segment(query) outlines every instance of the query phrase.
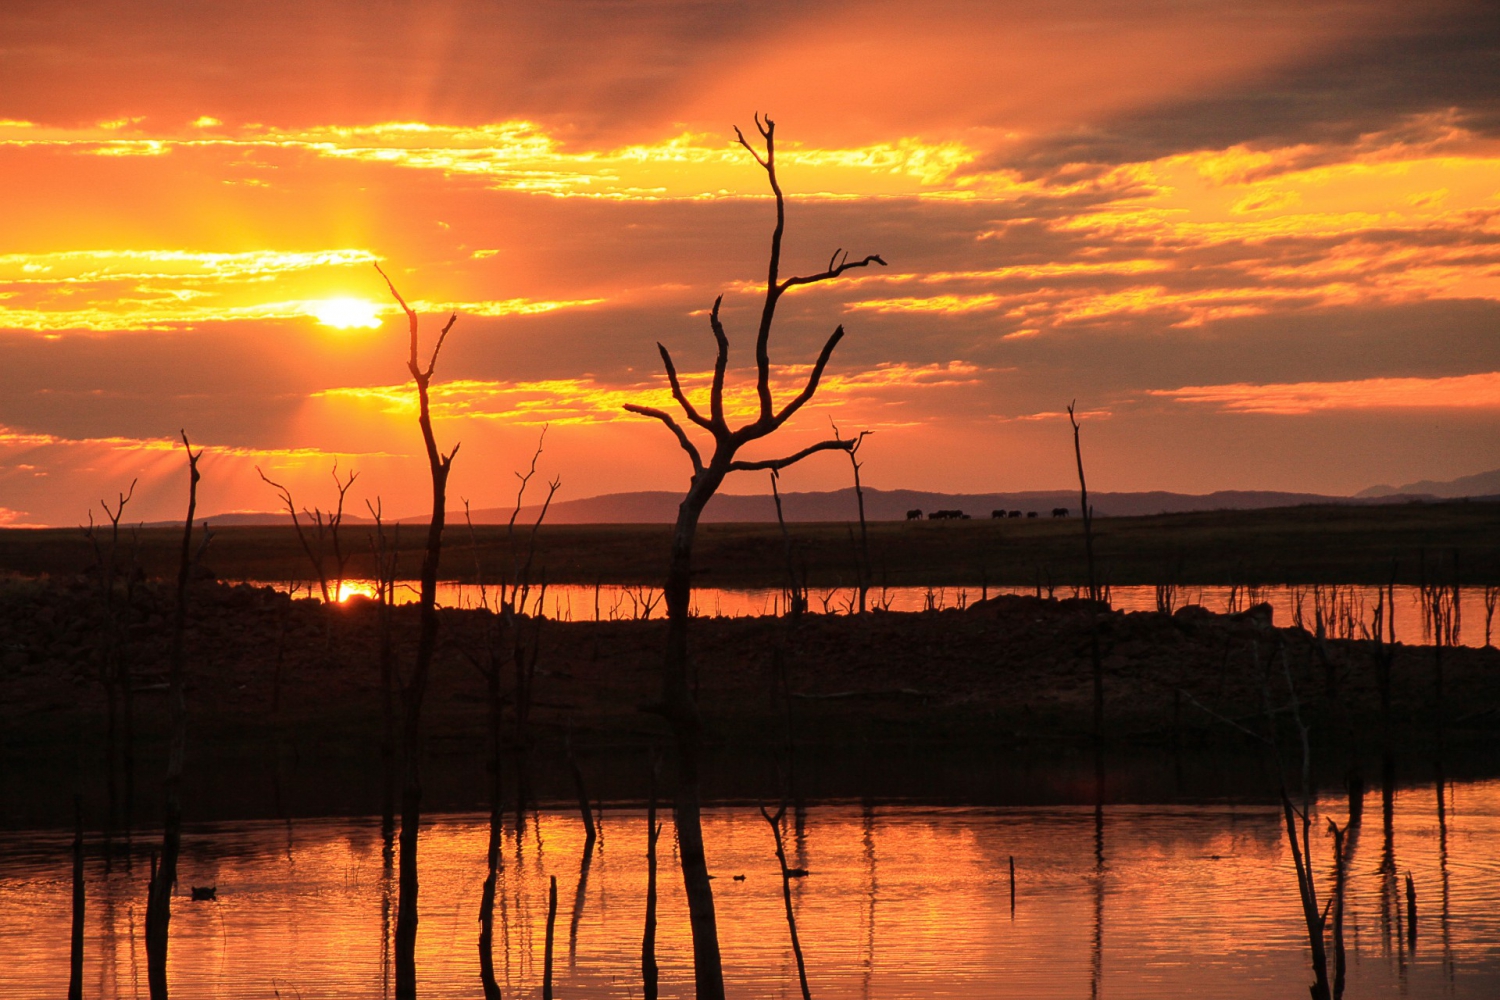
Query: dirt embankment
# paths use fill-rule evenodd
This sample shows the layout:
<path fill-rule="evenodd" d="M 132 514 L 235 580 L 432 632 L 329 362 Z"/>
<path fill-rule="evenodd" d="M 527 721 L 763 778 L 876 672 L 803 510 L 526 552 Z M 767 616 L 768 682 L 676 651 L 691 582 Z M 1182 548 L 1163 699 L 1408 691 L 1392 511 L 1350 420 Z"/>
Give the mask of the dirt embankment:
<path fill-rule="evenodd" d="M 700 697 L 711 738 L 720 742 L 778 744 L 790 726 L 797 743 L 970 743 L 1002 746 L 1086 739 L 1092 721 L 1090 628 L 1099 628 L 1108 735 L 1114 741 L 1187 744 L 1242 739 L 1223 718 L 1263 731 L 1266 701 L 1285 709 L 1289 682 L 1316 741 L 1375 747 L 1381 733 L 1375 650 L 1367 641 L 1320 641 L 1299 629 L 1273 627 L 1264 614 L 1225 616 L 1190 607 L 1172 616 L 1152 613 L 1094 613 L 1088 603 L 1005 596 L 961 611 L 805 616 L 794 626 L 784 619 L 701 619 L 691 627 Z M 378 608 L 368 603 L 331 607 L 257 588 L 205 583 L 194 587 L 189 632 L 189 706 L 195 740 L 247 741 L 295 731 L 334 741 L 374 739 L 381 726 Z M 99 674 L 111 643 L 123 650 L 134 688 L 138 731 L 149 740 L 164 730 L 170 591 L 145 583 L 111 622 L 93 582 L 13 579 L 0 589 L 0 722 L 7 743 L 39 746 L 100 737 L 106 702 Z M 577 743 L 596 747 L 656 741 L 665 730 L 646 707 L 655 695 L 664 624 L 658 621 L 541 622 L 531 733 L 544 744 L 571 730 Z M 1424 746 L 1441 728 L 1448 745 L 1478 745 L 1500 733 L 1500 651 L 1398 645 L 1392 667 L 1392 740 L 1398 746 Z M 437 742 L 477 742 L 485 725 L 485 686 L 474 661 L 485 661 L 495 619 L 483 611 L 444 611 L 443 644 L 427 703 L 428 731 Z M 394 610 L 397 664 L 409 663 L 416 644 L 416 610 Z M 778 694 L 777 663 L 784 663 L 790 698 Z M 1290 737 L 1290 712 L 1280 711 L 1283 736 Z"/>

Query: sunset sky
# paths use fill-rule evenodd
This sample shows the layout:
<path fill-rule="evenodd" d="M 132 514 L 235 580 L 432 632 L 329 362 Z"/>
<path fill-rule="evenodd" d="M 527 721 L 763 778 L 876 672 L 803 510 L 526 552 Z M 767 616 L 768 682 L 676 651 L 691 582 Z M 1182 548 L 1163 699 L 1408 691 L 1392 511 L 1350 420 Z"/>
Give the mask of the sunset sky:
<path fill-rule="evenodd" d="M 405 327 L 372 264 L 380 262 L 435 334 L 450 307 L 460 314 L 437 368 L 434 415 L 441 444 L 461 443 L 450 494 L 483 507 L 505 504 L 544 424 L 549 426 L 541 472 L 563 478 L 563 497 L 686 486 L 687 461 L 660 425 L 622 412 L 624 401 L 667 402 L 655 341 L 694 374 L 713 362 L 706 310 L 721 291 L 736 366 L 748 362 L 773 213 L 763 173 L 732 138 L 760 110 L 776 120 L 788 214 L 787 271 L 819 271 L 837 246 L 890 264 L 787 296 L 771 351 L 784 385 L 795 384 L 835 325 L 847 327 L 820 396 L 754 458 L 790 451 L 839 427 L 875 430 L 864 452 L 866 484 L 963 492 L 1055 488 L 1073 482 L 1066 403 L 1077 398 L 1094 489 L 1291 489 L 1344 494 L 1377 483 L 1452 478 L 1500 466 L 1500 7 L 1492 3 L 1149 0 L 895 3 L 503 2 L 6 2 L 0 19 L 0 523 L 73 525 L 139 476 L 131 519 L 175 517 L 184 492 L 179 427 L 205 448 L 202 511 L 274 509 L 257 464 L 309 506 L 329 502 L 331 463 L 361 472 L 350 499 L 382 498 L 388 513 L 419 513 L 428 490 L 405 361 Z M 820 455 L 784 477 L 788 490 L 845 487 L 848 464 Z M 742 474 L 729 492 L 764 492 L 764 475 Z"/>

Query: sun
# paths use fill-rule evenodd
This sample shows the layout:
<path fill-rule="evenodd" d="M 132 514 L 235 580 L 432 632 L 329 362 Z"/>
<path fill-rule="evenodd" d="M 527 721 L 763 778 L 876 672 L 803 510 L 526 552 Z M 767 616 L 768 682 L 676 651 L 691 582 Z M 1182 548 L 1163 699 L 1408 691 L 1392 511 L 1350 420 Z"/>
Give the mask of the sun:
<path fill-rule="evenodd" d="M 378 307 L 374 303 L 361 299 L 350 297 L 336 297 L 307 303 L 307 312 L 324 325 L 340 329 L 366 328 L 371 329 L 379 327 L 381 323 Z"/>

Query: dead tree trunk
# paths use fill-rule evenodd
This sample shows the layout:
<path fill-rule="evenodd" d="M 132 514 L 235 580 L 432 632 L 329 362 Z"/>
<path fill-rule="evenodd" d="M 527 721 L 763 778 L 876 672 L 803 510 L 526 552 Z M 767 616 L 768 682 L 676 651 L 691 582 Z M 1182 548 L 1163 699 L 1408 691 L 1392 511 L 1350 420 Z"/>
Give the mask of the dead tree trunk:
<path fill-rule="evenodd" d="M 858 558 L 858 611 L 862 615 L 867 611 L 867 596 L 870 584 L 871 572 L 866 513 L 860 472 L 863 464 L 856 457 L 865 438 L 872 432 L 863 430 L 853 440 L 846 452 L 851 464 L 856 497 L 860 531 Z M 841 437 L 836 423 L 833 428 L 836 439 Z"/>
<path fill-rule="evenodd" d="M 380 748 L 382 768 L 382 839 L 387 856 L 392 851 L 395 827 L 396 773 L 395 769 L 396 731 L 395 701 L 397 684 L 394 655 L 393 624 L 394 589 L 398 571 L 400 524 L 395 525 L 392 539 L 388 542 L 383 523 L 383 504 L 378 497 L 375 504 L 366 503 L 375 523 L 375 533 L 370 540 L 374 558 L 379 603 L 378 614 L 379 665 L 382 711 L 382 734 Z"/>
<path fill-rule="evenodd" d="M 70 973 L 68 1000 L 82 1000 L 83 994 L 82 978 L 83 972 L 85 913 L 84 851 L 82 811 L 80 802 L 75 799 L 75 835 L 73 843 L 71 944 L 70 953 Z"/>
<path fill-rule="evenodd" d="M 1347 876 L 1347 860 L 1345 854 L 1345 835 L 1348 827 L 1341 829 L 1330 819 L 1328 823 L 1330 834 L 1334 840 L 1334 853 L 1335 865 L 1333 895 L 1331 903 L 1332 935 L 1334 950 L 1334 965 L 1332 989 L 1332 1000 L 1340 1000 L 1345 989 L 1347 960 L 1344 938 L 1344 904 Z"/>
<path fill-rule="evenodd" d="M 553 1000 L 553 980 L 554 958 L 555 927 L 557 904 L 557 887 L 556 876 L 551 876 L 549 886 L 549 901 L 546 925 L 544 953 L 544 975 L 542 995 L 544 1000 Z"/>
<path fill-rule="evenodd" d="M 820 451 L 849 451 L 852 441 L 824 440 L 785 458 L 755 461 L 737 460 L 739 449 L 780 429 L 814 394 L 833 351 L 845 333 L 841 325 L 825 343 L 800 394 L 778 409 L 774 404 L 770 382 L 769 341 L 778 301 L 790 288 L 833 279 L 851 269 L 886 263 L 876 254 L 853 261 L 836 250 L 824 271 L 806 276 L 779 278 L 785 207 L 775 168 L 774 122 L 757 116 L 756 125 L 766 145 L 762 156 L 736 131 L 739 141 L 765 171 L 775 198 L 777 218 L 772 237 L 765 298 L 756 339 L 758 417 L 737 429 L 729 426 L 723 398 L 729 343 L 719 317 L 721 295 L 709 315 L 717 351 L 707 417 L 692 404 L 682 388 L 670 354 L 663 345 L 658 345 L 673 397 L 689 421 L 713 436 L 713 449 L 707 463 L 682 426 L 665 410 L 627 403 L 626 410 L 661 421 L 672 432 L 692 463 L 693 476 L 676 518 L 664 595 L 668 614 L 668 633 L 663 665 L 662 697 L 655 710 L 664 716 L 674 735 L 678 758 L 678 787 L 675 799 L 675 817 L 693 938 L 696 994 L 698 1000 L 723 1000 L 724 990 L 713 899 L 702 837 L 699 769 L 703 737 L 702 723 L 689 677 L 688 626 L 691 602 L 691 562 L 696 530 L 706 504 L 731 471 L 780 470 Z"/>
<path fill-rule="evenodd" d="M 155 866 L 148 892 L 146 931 L 149 994 L 152 1000 L 167 1000 L 167 961 L 171 897 L 176 880 L 181 831 L 181 782 L 184 762 L 186 729 L 185 680 L 185 637 L 188 595 L 193 563 L 192 539 L 197 487 L 201 477 L 197 465 L 202 452 L 193 453 L 185 431 L 182 435 L 189 465 L 189 496 L 180 556 L 169 666 L 169 697 L 171 720 L 168 767 L 164 787 L 163 837 L 159 864 Z"/>
<path fill-rule="evenodd" d="M 792 902 L 790 888 L 792 876 L 787 861 L 781 829 L 781 823 L 786 813 L 786 805 L 784 799 L 774 816 L 761 806 L 759 810 L 770 826 L 773 834 L 783 887 L 783 896 L 786 918 L 788 923 L 791 943 L 796 961 L 803 1000 L 810 1000 L 810 992 L 808 984 L 803 953 L 800 944 Z"/>
<path fill-rule="evenodd" d="M 794 560 L 792 543 L 786 523 L 778 485 L 779 473 L 772 469 L 770 476 L 774 504 L 782 537 L 787 569 L 787 582 L 785 612 L 789 620 L 795 624 L 807 609 L 807 588 L 799 582 Z"/>
<path fill-rule="evenodd" d="M 659 771 L 659 759 L 653 761 L 647 812 L 648 828 L 647 857 L 647 890 L 642 949 L 643 1000 L 658 1000 L 659 971 L 656 958 L 655 947 L 657 916 L 657 845 L 662 826 L 657 821 L 657 782 Z"/>
<path fill-rule="evenodd" d="M 586 855 L 592 850 L 597 838 L 597 832 L 591 802 L 588 796 L 583 772 L 571 748 L 571 739 L 567 747 L 567 758 L 574 782 L 579 809 L 586 836 L 584 849 Z"/>
<path fill-rule="evenodd" d="M 432 483 L 432 508 L 421 572 L 418 646 L 413 669 L 402 691 L 405 711 L 402 746 L 403 754 L 398 908 L 395 938 L 396 992 L 397 1000 L 414 1000 L 416 993 L 415 947 L 418 924 L 418 880 L 417 857 L 422 791 L 419 768 L 421 745 L 421 711 L 436 647 L 439 621 L 436 605 L 436 591 L 445 515 L 447 481 L 458 445 L 445 455 L 438 450 L 431 423 L 428 389 L 441 348 L 458 315 L 454 312 L 443 327 L 425 368 L 419 362 L 418 318 L 381 270 L 391 293 L 408 317 L 410 340 L 408 369 L 417 386 L 420 424 Z"/>
<path fill-rule="evenodd" d="M 1101 600 L 1095 568 L 1092 539 L 1092 510 L 1089 504 L 1086 483 L 1081 455 L 1080 426 L 1076 419 L 1074 403 L 1070 403 L 1067 408 L 1073 431 L 1077 469 L 1080 483 L 1081 513 L 1084 529 L 1089 600 L 1096 604 Z M 1096 744 L 1103 739 L 1104 704 L 1102 659 L 1099 644 L 1097 621 L 1097 609 L 1090 612 L 1094 617 L 1094 623 L 1090 631 L 1090 643 L 1093 684 L 1093 733 Z"/>

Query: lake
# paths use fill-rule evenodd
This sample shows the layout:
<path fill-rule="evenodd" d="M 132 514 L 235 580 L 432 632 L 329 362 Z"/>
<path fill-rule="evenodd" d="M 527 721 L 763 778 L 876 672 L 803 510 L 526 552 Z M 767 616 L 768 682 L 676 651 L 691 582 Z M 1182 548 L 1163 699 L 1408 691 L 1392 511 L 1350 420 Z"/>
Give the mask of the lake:
<path fill-rule="evenodd" d="M 1261 601 L 1272 605 L 1276 626 L 1301 625 L 1314 632 L 1320 617 L 1330 638 L 1367 638 L 1379 599 L 1379 588 L 1366 585 L 1278 585 L 1247 587 L 1182 585 L 1169 597 L 1173 608 L 1195 603 L 1218 613 L 1240 611 Z M 578 621 L 665 618 L 666 612 L 661 589 L 647 586 L 563 584 L 528 591 L 527 610 L 561 621 Z M 1080 590 L 1074 586 L 1034 586 L 944 587 L 873 587 L 867 594 L 867 608 L 909 612 L 962 608 L 987 596 L 1006 594 L 1077 597 Z M 693 615 L 733 617 L 775 615 L 784 612 L 786 597 L 782 589 L 699 588 L 693 589 Z M 1395 620 L 1398 641 L 1411 644 L 1432 642 L 1432 623 L 1419 587 L 1400 584 L 1394 588 Z M 1500 629 L 1492 608 L 1486 608 L 1484 588 L 1471 587 L 1460 590 L 1456 616 L 1458 644 L 1480 647 L 1491 638 L 1486 624 Z M 444 607 L 471 608 L 497 605 L 497 588 L 443 580 L 438 587 L 437 602 Z M 858 608 L 857 590 L 847 587 L 809 589 L 809 609 L 815 613 L 847 613 Z M 1158 592 L 1152 585 L 1110 587 L 1108 597 L 1114 609 L 1129 612 L 1158 610 Z M 257 582 L 304 596 L 317 596 L 316 583 Z M 343 596 L 377 594 L 373 580 L 345 580 Z M 414 581 L 397 583 L 397 603 L 415 602 L 419 593 Z"/>
<path fill-rule="evenodd" d="M 821 1000 L 934 997 L 1303 998 L 1311 978 L 1296 886 L 1279 810 L 1269 803 L 1075 806 L 966 808 L 836 802 L 810 806 L 785 823 L 790 864 L 810 870 L 791 890 L 813 995 Z M 384 998 L 393 995 L 389 961 L 396 889 L 376 818 L 228 822 L 187 828 L 172 922 L 170 973 L 174 998 Z M 1352 850 L 1346 916 L 1350 997 L 1500 997 L 1500 780 L 1441 785 L 1433 783 L 1398 788 L 1386 831 L 1378 788 L 1369 796 Z M 544 808 L 519 836 L 508 828 L 496 915 L 495 964 L 506 997 L 540 996 L 549 875 L 558 877 L 556 995 L 560 998 L 638 998 L 646 823 L 640 808 L 607 808 L 586 879 L 580 877 L 583 835 L 576 813 Z M 708 810 L 705 829 L 731 997 L 799 997 L 770 826 L 753 807 Z M 0 997 L 63 996 L 67 985 L 71 831 L 8 833 L 0 850 Z M 421 997 L 479 997 L 476 914 L 485 873 L 486 817 L 442 813 L 424 827 L 418 970 Z M 150 842 L 137 836 L 130 865 L 120 856 L 107 866 L 95 842 L 87 860 L 86 997 L 145 997 L 144 915 Z M 663 811 L 659 952 L 663 997 L 691 996 L 690 942 L 669 810 Z M 1347 803 L 1339 796 L 1316 806 L 1313 846 L 1321 879 L 1331 876 L 1330 840 L 1319 832 L 1323 815 L 1344 823 Z M 1406 944 L 1403 877 L 1411 872 L 1420 920 L 1415 949 Z M 217 902 L 189 902 L 190 885 L 217 885 Z M 1009 864 L 1016 870 L 1012 910 Z"/>

